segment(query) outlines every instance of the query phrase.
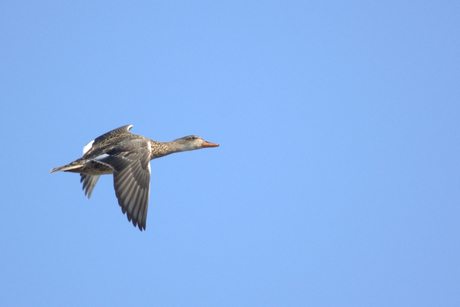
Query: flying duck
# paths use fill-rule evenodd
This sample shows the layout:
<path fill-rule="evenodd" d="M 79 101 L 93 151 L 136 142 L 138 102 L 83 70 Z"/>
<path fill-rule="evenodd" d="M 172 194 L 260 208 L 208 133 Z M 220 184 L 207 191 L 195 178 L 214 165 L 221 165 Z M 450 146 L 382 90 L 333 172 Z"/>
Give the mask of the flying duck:
<path fill-rule="evenodd" d="M 103 134 L 87 144 L 83 149 L 83 157 L 63 166 L 53 168 L 50 173 L 59 171 L 79 173 L 81 177 L 80 181 L 85 194 L 89 199 L 100 175 L 113 174 L 115 193 L 122 210 L 130 221 L 141 230 L 145 230 L 149 198 L 150 168 L 150 160 L 177 152 L 194 150 L 209 147 L 216 147 L 220 144 L 206 142 L 201 137 L 192 135 L 177 139 L 171 142 L 158 142 L 140 135 L 133 134 L 129 131 L 134 125 L 126 125 Z"/>

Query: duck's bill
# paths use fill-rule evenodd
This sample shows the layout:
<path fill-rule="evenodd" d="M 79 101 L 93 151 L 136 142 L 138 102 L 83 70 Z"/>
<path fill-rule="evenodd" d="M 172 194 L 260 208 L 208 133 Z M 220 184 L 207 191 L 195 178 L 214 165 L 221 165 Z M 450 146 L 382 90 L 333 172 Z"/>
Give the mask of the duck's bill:
<path fill-rule="evenodd" d="M 204 143 L 203 141 L 202 147 L 217 147 L 220 145 L 216 143 L 210 143 L 205 141 Z"/>

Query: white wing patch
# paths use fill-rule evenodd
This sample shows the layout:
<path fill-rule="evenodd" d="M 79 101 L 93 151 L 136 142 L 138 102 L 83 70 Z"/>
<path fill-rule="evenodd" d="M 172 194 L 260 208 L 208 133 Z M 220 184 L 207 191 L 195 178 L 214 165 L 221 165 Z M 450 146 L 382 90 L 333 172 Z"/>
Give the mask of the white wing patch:
<path fill-rule="evenodd" d="M 88 144 L 84 146 L 83 151 L 83 155 L 85 154 L 91 149 L 94 142 L 94 140 L 92 140 L 92 141 L 88 143 Z"/>
<path fill-rule="evenodd" d="M 103 154 L 98 156 L 92 159 L 93 160 L 101 160 L 106 158 L 109 157 L 109 154 L 105 153 Z"/>
<path fill-rule="evenodd" d="M 152 150 L 151 143 L 150 141 L 146 142 L 148 143 L 148 148 L 151 155 Z M 151 174 L 150 161 L 148 164 L 148 169 L 149 175 Z"/>

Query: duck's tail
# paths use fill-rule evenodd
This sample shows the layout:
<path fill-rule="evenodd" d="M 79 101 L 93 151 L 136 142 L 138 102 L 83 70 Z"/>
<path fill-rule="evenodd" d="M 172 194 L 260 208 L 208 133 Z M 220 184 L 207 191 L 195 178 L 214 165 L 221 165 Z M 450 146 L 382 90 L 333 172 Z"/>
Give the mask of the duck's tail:
<path fill-rule="evenodd" d="M 74 172 L 78 173 L 77 169 L 79 169 L 83 166 L 79 163 L 75 163 L 78 161 L 75 161 L 71 163 L 63 166 L 53 168 L 53 169 L 49 172 L 52 173 L 60 171 Z"/>

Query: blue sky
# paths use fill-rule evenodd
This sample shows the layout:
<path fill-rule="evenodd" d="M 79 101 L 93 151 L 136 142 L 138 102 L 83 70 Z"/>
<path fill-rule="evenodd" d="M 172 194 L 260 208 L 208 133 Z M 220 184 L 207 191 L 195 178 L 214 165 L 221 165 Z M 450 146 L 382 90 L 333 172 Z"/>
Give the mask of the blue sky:
<path fill-rule="evenodd" d="M 460 192 L 459 132 L 460 128 L 460 4 L 455 1 L 397 1 L 377 2 L 355 1 L 239 1 L 219 2 L 197 1 L 93 1 L 89 2 L 5 1 L 0 5 L 0 117 L 2 124 L 1 176 L 2 210 L 0 217 L 0 305 L 5 306 L 354 306 L 460 306 Z M 48 172 L 81 156 L 83 145 L 101 134 L 125 124 L 134 124 L 132 132 L 163 142 L 194 133 L 221 147 L 172 155 L 152 161 L 151 194 L 146 232 L 134 228 L 120 211 L 109 175 L 100 179 L 89 202 L 81 190 L 78 174 Z"/>

